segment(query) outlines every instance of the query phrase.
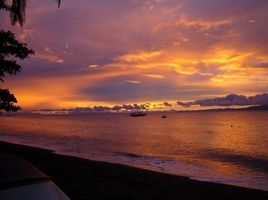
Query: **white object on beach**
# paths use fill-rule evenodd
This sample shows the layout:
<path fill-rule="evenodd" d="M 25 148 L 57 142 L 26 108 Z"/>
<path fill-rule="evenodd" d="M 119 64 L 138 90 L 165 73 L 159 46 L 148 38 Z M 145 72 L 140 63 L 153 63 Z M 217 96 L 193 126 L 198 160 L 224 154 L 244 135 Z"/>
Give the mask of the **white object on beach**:
<path fill-rule="evenodd" d="M 49 177 L 44 174 L 30 163 L 18 157 L 12 155 L 4 154 L 0 154 L 0 199 L 3 200 L 25 200 L 23 199 L 32 200 L 70 200 L 65 193 L 61 191 L 55 183 Z"/>

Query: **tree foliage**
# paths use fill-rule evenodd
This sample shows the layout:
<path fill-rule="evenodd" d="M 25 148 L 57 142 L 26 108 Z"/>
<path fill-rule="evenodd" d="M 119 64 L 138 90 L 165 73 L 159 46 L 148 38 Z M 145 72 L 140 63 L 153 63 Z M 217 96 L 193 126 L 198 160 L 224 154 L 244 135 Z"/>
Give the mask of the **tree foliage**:
<path fill-rule="evenodd" d="M 9 31 L 0 30 L 0 82 L 3 82 L 5 77 L 7 74 L 11 75 L 15 75 L 21 72 L 21 66 L 15 61 L 18 59 L 26 59 L 29 55 L 34 54 L 34 50 L 28 49 L 26 44 L 18 42 L 15 38 L 14 34 Z M 11 24 L 14 25 L 17 23 L 19 23 L 21 27 L 25 21 L 25 12 L 27 0 L 12 0 L 11 5 L 7 4 L 7 0 L 0 0 L 0 10 L 7 11 L 9 12 Z M 2 110 L 9 112 L 14 111 L 18 111 L 21 107 L 14 105 L 18 102 L 16 98 L 8 89 L 0 89 L 0 114 Z M 58 4 L 58 8 L 60 6 L 61 0 L 56 0 Z"/>
<path fill-rule="evenodd" d="M 12 32 L 8 31 L 0 30 L 0 81 L 3 82 L 5 77 L 7 74 L 12 75 L 16 75 L 16 74 L 21 72 L 21 66 L 17 63 L 15 59 L 24 59 L 28 57 L 29 55 L 34 54 L 34 50 L 28 49 L 26 44 L 25 43 L 21 43 L 16 40 L 14 35 Z M 16 111 L 20 109 L 19 107 L 14 105 L 17 101 L 14 95 L 7 89 L 1 89 L 0 87 L 0 111 L 3 110 L 8 111 L 6 112 Z"/>
<path fill-rule="evenodd" d="M 7 60 L 11 57 L 22 59 L 26 59 L 29 55 L 34 53 L 34 51 L 30 49 L 28 49 L 26 44 L 25 43 L 21 43 L 16 40 L 14 34 L 12 33 L 13 32 L 0 30 L 0 81 L 2 81 L 6 74 L 15 75 L 21 71 L 21 66 L 17 64 L 16 60 Z"/>
<path fill-rule="evenodd" d="M 0 111 L 3 110 L 7 112 L 15 112 L 21 109 L 19 106 L 13 105 L 17 103 L 17 99 L 15 98 L 14 94 L 10 93 L 11 92 L 7 89 L 1 89 L 0 87 Z"/>

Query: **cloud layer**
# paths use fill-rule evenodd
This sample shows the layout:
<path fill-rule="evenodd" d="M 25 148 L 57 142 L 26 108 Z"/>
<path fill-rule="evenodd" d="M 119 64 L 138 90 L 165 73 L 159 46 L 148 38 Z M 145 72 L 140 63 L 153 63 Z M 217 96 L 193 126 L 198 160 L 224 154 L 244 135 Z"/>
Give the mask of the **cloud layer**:
<path fill-rule="evenodd" d="M 143 0 L 119 0 L 115 1 L 95 0 L 82 0 L 76 1 L 64 0 L 59 10 L 53 1 L 28 1 L 27 16 L 27 21 L 22 30 L 18 27 L 10 27 L 7 15 L 1 14 L 1 24 L 4 28 L 13 30 L 19 39 L 25 42 L 36 51 L 36 56 L 22 63 L 23 71 L 21 75 L 4 83 L 14 91 L 21 105 L 28 108 L 51 107 L 66 107 L 127 104 L 146 102 L 160 103 L 164 101 L 173 102 L 179 99 L 186 101 L 233 93 L 249 95 L 268 92 L 268 64 L 268 28 L 267 24 L 268 12 L 268 0 L 238 0 L 234 1 L 226 0 L 217 1 L 205 0 Z"/>

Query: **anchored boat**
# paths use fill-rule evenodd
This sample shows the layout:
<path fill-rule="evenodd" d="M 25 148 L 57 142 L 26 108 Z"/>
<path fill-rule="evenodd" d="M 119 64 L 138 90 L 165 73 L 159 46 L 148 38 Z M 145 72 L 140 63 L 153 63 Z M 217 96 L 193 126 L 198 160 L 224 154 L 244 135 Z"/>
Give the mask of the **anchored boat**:
<path fill-rule="evenodd" d="M 130 116 L 133 117 L 137 117 L 146 116 L 146 113 L 142 111 L 136 111 L 138 112 L 134 112 L 130 113 Z"/>

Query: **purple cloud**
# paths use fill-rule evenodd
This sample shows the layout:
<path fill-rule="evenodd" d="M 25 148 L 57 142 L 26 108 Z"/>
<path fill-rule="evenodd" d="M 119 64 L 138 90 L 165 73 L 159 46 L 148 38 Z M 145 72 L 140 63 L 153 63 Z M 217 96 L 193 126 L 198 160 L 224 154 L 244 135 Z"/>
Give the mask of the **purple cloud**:
<path fill-rule="evenodd" d="M 178 105 L 185 107 L 190 107 L 195 104 L 192 102 L 182 102 L 178 101 L 177 104 Z"/>
<path fill-rule="evenodd" d="M 143 103 L 145 104 L 130 104 L 116 105 L 112 107 L 107 106 L 103 106 L 85 107 L 78 107 L 74 109 L 66 109 L 69 111 L 77 113 L 78 112 L 106 112 L 117 111 L 115 112 L 124 111 L 129 111 L 140 110 L 144 110 L 148 108 L 148 103 Z M 40 111 L 52 111 L 49 109 L 44 109 Z"/>
<path fill-rule="evenodd" d="M 164 102 L 163 105 L 167 107 L 171 107 L 173 105 L 167 102 Z"/>

